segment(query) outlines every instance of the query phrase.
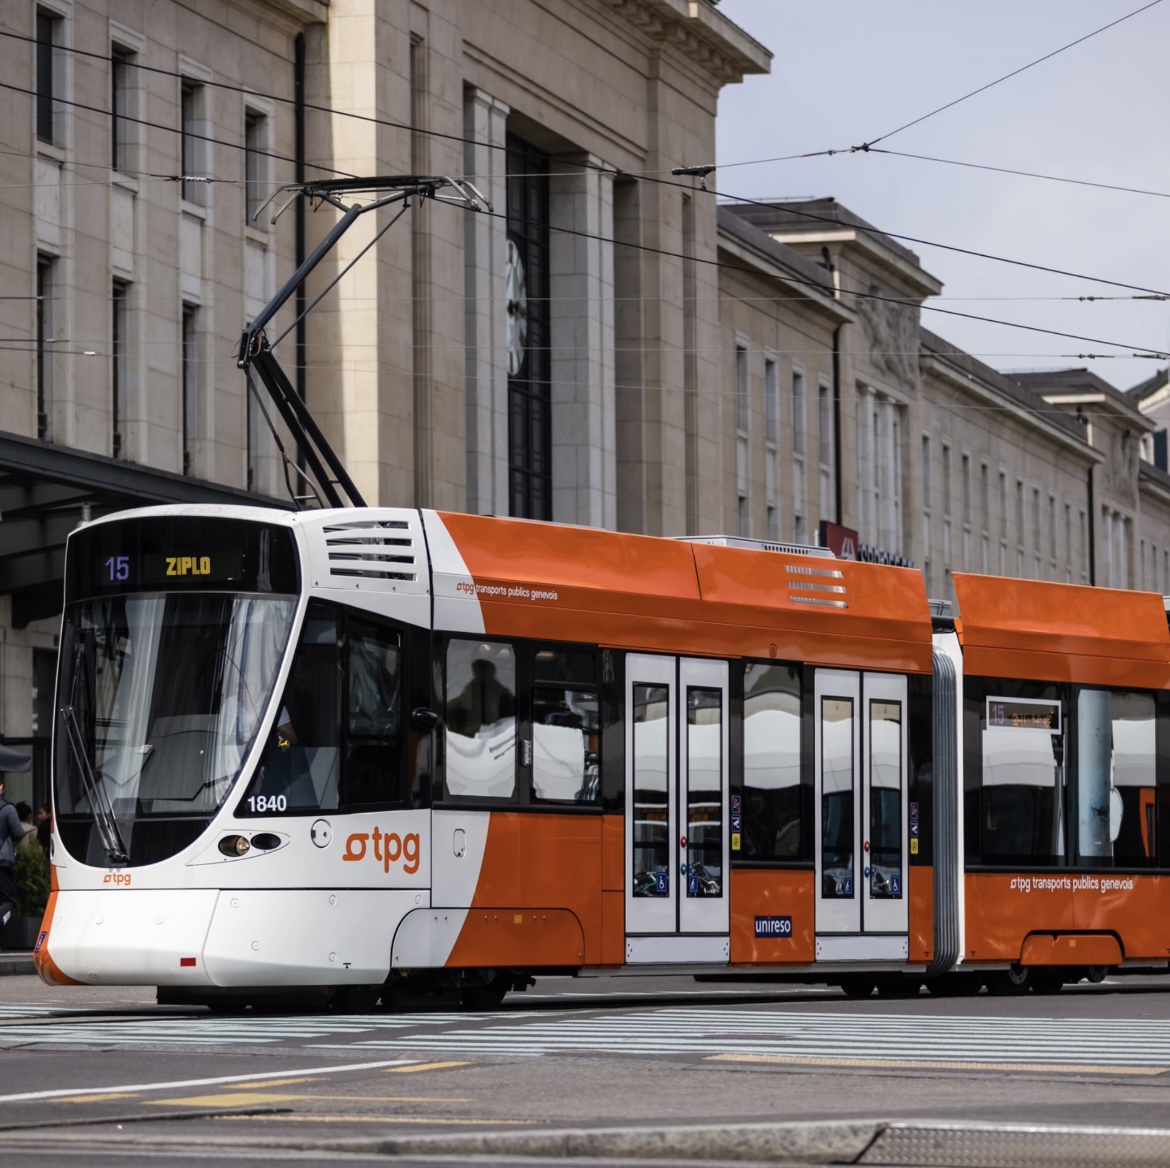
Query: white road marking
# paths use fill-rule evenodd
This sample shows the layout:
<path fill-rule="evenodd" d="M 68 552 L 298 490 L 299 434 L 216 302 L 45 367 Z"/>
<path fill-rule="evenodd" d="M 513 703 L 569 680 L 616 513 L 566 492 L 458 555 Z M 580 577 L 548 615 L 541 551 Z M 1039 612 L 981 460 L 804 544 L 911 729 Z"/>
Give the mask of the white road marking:
<path fill-rule="evenodd" d="M 186 1080 L 98 1087 L 78 1087 L 11 1094 L 0 1096 L 0 1103 L 21 1102 L 90 1095 L 168 1090 L 271 1079 L 273 1071 L 269 1070 L 246 1075 L 221 1076 Z M 291 1076 L 315 1076 L 409 1065 L 419 1060 L 399 1059 L 292 1070 L 281 1073 Z"/>

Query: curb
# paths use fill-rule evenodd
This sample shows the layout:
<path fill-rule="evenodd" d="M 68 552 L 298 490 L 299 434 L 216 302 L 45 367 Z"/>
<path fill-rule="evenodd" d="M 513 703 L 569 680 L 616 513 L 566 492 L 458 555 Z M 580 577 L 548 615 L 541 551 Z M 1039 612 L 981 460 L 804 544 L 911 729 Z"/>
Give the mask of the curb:
<path fill-rule="evenodd" d="M 11 952 L 9 953 L 0 953 L 0 976 L 17 975 L 32 975 L 36 972 L 31 952 Z"/>
<path fill-rule="evenodd" d="M 667 1160 L 702 1163 L 843 1164 L 969 1168 L 973 1165 L 1014 1165 L 1032 1168 L 1164 1168 L 1170 1161 L 1170 1129 L 874 1119 L 870 1120 L 593 1129 L 424 1135 L 383 1138 L 292 1139 L 200 1134 L 199 1142 L 209 1147 L 280 1148 L 310 1153 L 341 1153 L 392 1156 L 489 1156 L 500 1158 Z M 87 1120 L 86 1131 L 10 1128 L 4 1132 L 6 1146 L 15 1151 L 33 1137 L 39 1149 L 76 1144 L 88 1147 L 190 1148 L 190 1136 L 96 1132 Z"/>

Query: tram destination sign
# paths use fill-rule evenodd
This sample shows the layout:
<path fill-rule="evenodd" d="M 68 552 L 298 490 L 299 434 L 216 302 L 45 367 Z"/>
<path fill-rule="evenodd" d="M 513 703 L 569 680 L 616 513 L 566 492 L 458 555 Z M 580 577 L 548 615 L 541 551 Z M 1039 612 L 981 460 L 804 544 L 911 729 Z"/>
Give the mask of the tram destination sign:
<path fill-rule="evenodd" d="M 1061 733 L 1061 703 L 1030 699 L 1012 699 L 989 696 L 987 700 L 987 728 L 1027 729 L 1047 731 L 1053 733 Z"/>
<path fill-rule="evenodd" d="M 162 516 L 108 521 L 78 531 L 71 537 L 68 550 L 67 587 L 70 599 L 121 592 L 224 589 L 233 591 L 294 593 L 298 590 L 295 550 L 289 530 L 265 524 L 209 517 Z"/>

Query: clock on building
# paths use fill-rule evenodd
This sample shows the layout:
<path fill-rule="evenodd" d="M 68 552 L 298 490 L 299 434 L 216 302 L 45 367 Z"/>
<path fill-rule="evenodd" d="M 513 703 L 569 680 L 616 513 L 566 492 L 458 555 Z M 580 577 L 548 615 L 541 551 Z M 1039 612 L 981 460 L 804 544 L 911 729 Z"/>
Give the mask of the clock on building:
<path fill-rule="evenodd" d="M 523 364 L 526 348 L 528 324 L 527 320 L 528 310 L 526 279 L 524 266 L 519 249 L 514 240 L 508 238 L 505 271 L 505 283 L 508 366 L 509 377 L 518 375 Z"/>

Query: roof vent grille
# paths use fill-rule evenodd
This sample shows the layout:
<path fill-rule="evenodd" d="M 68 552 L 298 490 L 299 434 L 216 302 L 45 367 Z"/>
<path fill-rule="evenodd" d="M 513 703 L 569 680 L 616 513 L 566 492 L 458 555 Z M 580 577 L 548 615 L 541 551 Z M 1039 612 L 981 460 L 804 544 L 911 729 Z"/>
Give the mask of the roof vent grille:
<path fill-rule="evenodd" d="M 718 546 L 732 547 L 811 557 L 835 559 L 834 553 L 828 548 L 797 544 L 790 544 L 722 534 L 720 535 L 675 537 L 683 541 Z"/>
<path fill-rule="evenodd" d="M 843 609 L 849 608 L 843 573 L 840 569 L 799 565 L 785 565 L 789 601 L 793 604 Z"/>
<path fill-rule="evenodd" d="M 323 528 L 331 577 L 366 578 L 413 582 L 417 580 L 415 541 L 406 520 L 356 520 L 328 525 Z"/>

